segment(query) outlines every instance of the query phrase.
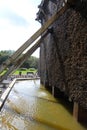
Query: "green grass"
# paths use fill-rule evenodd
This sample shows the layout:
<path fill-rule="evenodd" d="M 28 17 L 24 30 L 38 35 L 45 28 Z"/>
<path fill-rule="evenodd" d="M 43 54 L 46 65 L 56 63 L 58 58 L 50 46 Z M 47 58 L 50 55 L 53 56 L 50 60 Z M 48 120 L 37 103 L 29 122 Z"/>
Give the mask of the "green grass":
<path fill-rule="evenodd" d="M 20 71 L 22 73 L 20 74 L 26 75 L 28 72 L 31 73 L 35 74 L 37 71 L 37 69 L 31 68 L 27 69 L 23 68 L 21 68 L 17 70 L 13 73 L 11 74 L 15 75 L 19 75 Z M 4 70 L 0 75 L 1 76 L 5 74 L 7 70 Z"/>
<path fill-rule="evenodd" d="M 31 73 L 35 74 L 37 71 L 36 69 L 30 69 L 32 68 L 28 69 L 24 69 L 26 70 L 19 69 L 17 70 L 12 74 L 17 75 L 21 72 L 21 74 L 26 75 L 28 72 Z"/>

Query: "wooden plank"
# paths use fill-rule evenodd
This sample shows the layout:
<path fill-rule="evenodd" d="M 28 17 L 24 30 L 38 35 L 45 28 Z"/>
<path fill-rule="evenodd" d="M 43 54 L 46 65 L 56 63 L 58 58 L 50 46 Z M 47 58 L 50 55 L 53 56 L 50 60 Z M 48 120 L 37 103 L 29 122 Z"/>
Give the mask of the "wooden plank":
<path fill-rule="evenodd" d="M 74 102 L 73 111 L 73 116 L 77 121 L 78 119 L 78 113 L 79 107 L 77 102 Z"/>
<path fill-rule="evenodd" d="M 67 0 L 67 4 L 68 3 L 72 5 L 75 4 L 76 0 Z"/>
<path fill-rule="evenodd" d="M 0 99 L 0 112 L 7 98 L 13 87 L 16 81 L 16 79 L 14 79 L 9 86 L 2 95 Z"/>
<path fill-rule="evenodd" d="M 53 97 L 55 93 L 55 88 L 56 87 L 52 86 L 52 93 Z"/>

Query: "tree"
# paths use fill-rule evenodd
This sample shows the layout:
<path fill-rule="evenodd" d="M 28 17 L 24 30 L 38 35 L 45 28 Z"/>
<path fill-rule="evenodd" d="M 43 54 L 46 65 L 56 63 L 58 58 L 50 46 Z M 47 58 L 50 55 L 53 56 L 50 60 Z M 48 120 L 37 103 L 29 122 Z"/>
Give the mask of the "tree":
<path fill-rule="evenodd" d="M 4 50 L 6 51 L 1 50 L 3 51 L 0 51 L 0 65 L 8 59 L 8 57 L 12 55 L 13 53 L 13 51 L 9 50 Z"/>
<path fill-rule="evenodd" d="M 23 63 L 24 64 L 20 67 L 25 68 L 33 68 L 38 69 L 38 65 L 39 59 L 35 57 L 31 56 Z M 4 51 L 0 51 L 0 65 L 8 59 L 9 57 L 10 56 L 15 52 L 11 50 L 6 50 Z M 23 55 L 24 54 L 20 55 L 23 56 Z M 13 63 L 9 64 L 12 65 L 12 64 Z"/>
<path fill-rule="evenodd" d="M 13 50 L 1 50 L 0 52 L 0 56 L 7 55 L 11 56 L 14 52 Z"/>
<path fill-rule="evenodd" d="M 24 64 L 20 67 L 27 68 L 33 68 L 38 69 L 38 63 L 39 59 L 35 57 L 31 56 L 23 63 Z"/>

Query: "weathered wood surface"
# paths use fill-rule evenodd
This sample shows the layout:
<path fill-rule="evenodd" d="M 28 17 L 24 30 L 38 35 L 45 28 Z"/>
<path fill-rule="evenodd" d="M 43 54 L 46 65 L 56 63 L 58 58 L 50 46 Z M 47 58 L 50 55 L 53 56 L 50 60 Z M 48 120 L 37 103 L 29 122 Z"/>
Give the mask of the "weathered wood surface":
<path fill-rule="evenodd" d="M 13 87 L 16 81 L 16 79 L 14 79 L 11 83 L 6 90 L 2 95 L 0 99 L 0 112 L 7 98 Z"/>
<path fill-rule="evenodd" d="M 77 102 L 74 102 L 73 109 L 73 116 L 77 121 L 78 119 L 79 106 Z"/>

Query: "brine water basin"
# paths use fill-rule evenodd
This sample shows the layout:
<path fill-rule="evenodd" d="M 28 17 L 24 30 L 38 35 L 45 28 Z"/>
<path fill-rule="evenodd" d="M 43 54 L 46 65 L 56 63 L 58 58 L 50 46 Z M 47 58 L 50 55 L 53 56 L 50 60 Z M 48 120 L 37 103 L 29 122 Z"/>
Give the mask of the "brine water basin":
<path fill-rule="evenodd" d="M 8 97 L 0 114 L 0 130 L 85 130 L 85 128 L 84 128 L 78 123 L 76 121 L 66 108 L 64 107 L 58 99 L 56 100 L 44 87 L 40 85 L 40 80 L 26 80 L 22 81 L 17 81 L 14 86 Z"/>

